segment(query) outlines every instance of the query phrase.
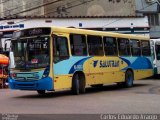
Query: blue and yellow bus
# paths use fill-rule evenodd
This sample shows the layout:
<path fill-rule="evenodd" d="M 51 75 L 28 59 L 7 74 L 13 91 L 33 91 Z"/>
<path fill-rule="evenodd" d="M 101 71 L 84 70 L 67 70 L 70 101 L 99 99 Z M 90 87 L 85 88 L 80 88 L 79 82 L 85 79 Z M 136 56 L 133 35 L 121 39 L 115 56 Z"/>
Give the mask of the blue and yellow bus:
<path fill-rule="evenodd" d="M 36 90 L 39 94 L 43 94 L 47 91 L 53 91 L 67 89 L 71 89 L 74 94 L 85 93 L 85 88 L 89 86 L 102 86 L 106 84 L 117 83 L 118 85 L 122 85 L 126 87 L 132 87 L 134 80 L 145 78 L 153 75 L 153 71 L 151 54 L 149 38 L 148 37 L 125 34 L 97 31 L 88 30 L 72 28 L 52 27 L 40 27 L 38 28 L 33 28 L 16 31 L 13 35 L 11 42 L 11 47 L 12 51 L 10 55 L 10 59 L 12 60 L 9 75 L 9 85 L 11 89 L 26 90 Z"/>

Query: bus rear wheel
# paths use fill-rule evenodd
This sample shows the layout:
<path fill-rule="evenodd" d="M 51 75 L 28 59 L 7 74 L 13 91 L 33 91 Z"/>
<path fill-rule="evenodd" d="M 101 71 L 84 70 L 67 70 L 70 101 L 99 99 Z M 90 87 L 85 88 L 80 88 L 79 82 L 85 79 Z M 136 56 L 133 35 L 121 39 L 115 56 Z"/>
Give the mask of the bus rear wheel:
<path fill-rule="evenodd" d="M 37 90 L 38 94 L 43 95 L 47 92 L 44 90 Z"/>
<path fill-rule="evenodd" d="M 77 95 L 81 93 L 85 93 L 85 80 L 84 75 L 80 74 L 76 74 L 73 76 L 72 85 L 72 90 L 73 94 Z"/>
<path fill-rule="evenodd" d="M 128 70 L 125 75 L 125 79 L 124 86 L 127 87 L 132 87 L 133 85 L 134 78 L 133 73 L 132 71 Z"/>
<path fill-rule="evenodd" d="M 123 82 L 118 82 L 117 85 L 121 87 L 127 87 L 128 88 L 133 86 L 134 77 L 133 76 L 133 72 L 131 70 L 127 70 L 129 71 L 126 71 L 125 76 L 125 81 Z"/>

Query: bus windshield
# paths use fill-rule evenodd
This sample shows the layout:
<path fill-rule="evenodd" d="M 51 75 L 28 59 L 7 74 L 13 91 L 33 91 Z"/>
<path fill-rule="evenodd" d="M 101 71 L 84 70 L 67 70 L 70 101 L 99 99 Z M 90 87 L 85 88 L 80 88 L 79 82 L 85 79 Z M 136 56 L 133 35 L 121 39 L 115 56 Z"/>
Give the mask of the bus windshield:
<path fill-rule="evenodd" d="M 50 37 L 49 36 L 46 36 L 42 37 L 35 37 L 22 39 L 22 38 L 16 40 L 12 40 L 12 50 L 14 54 L 15 68 L 18 69 L 29 69 L 40 68 L 44 68 L 48 66 L 49 64 L 49 41 Z"/>

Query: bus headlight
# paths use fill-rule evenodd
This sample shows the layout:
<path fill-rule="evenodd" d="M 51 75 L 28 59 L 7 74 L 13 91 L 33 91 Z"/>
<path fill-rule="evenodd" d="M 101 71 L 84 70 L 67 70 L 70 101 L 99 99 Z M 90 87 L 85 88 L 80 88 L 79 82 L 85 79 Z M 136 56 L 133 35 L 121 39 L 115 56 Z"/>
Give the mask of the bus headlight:
<path fill-rule="evenodd" d="M 17 77 L 17 74 L 15 73 L 9 73 L 9 77 L 13 79 Z"/>
<path fill-rule="evenodd" d="M 48 67 L 44 70 L 43 77 L 43 78 L 48 76 L 49 74 L 49 67 Z"/>

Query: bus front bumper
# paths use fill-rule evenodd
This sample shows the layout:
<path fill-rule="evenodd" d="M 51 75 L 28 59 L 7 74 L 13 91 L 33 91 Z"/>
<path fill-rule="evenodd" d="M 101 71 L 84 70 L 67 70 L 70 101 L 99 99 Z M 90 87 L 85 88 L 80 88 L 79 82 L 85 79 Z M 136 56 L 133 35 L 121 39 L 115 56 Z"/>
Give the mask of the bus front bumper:
<path fill-rule="evenodd" d="M 10 78 L 8 78 L 9 83 L 9 87 L 12 89 L 23 90 L 51 90 L 55 89 L 53 87 L 53 80 L 49 77 L 44 78 L 39 80 L 33 81 L 17 81 Z"/>

